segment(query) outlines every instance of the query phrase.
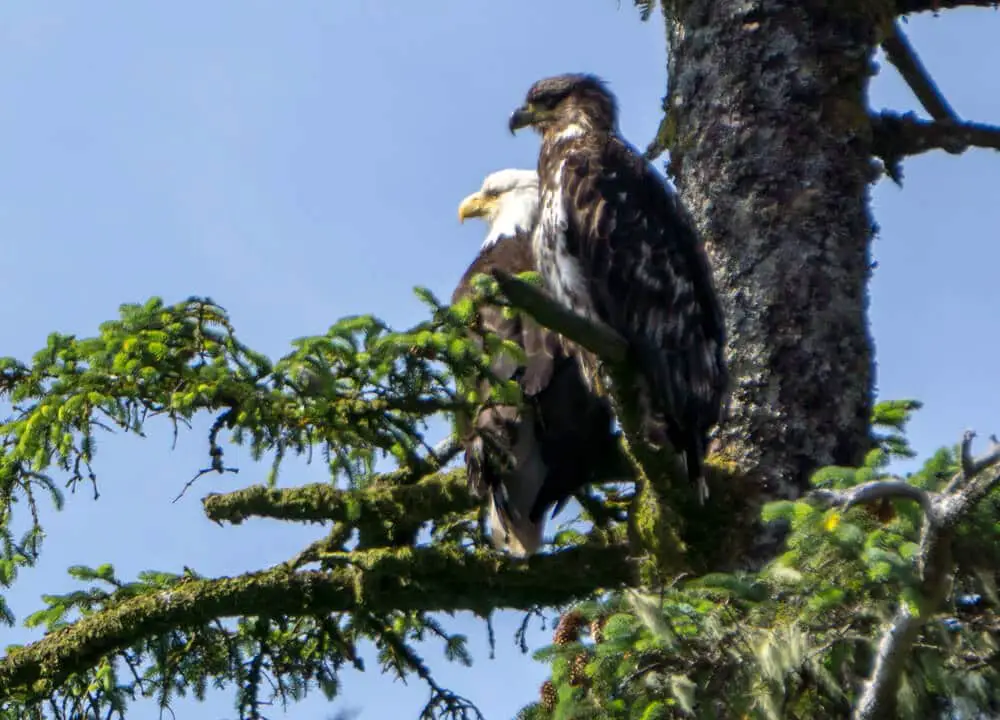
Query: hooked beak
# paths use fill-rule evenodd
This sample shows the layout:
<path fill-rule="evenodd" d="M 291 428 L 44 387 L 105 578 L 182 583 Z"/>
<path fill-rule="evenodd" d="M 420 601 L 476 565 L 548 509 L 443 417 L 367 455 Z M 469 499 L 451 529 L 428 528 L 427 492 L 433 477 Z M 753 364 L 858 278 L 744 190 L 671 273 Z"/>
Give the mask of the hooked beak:
<path fill-rule="evenodd" d="M 458 216 L 460 223 L 469 218 L 488 216 L 493 207 L 493 199 L 480 192 L 476 192 L 466 197 L 461 203 L 458 209 Z"/>
<path fill-rule="evenodd" d="M 509 129 L 512 135 L 519 129 L 533 124 L 537 118 L 537 111 L 530 105 L 526 104 L 515 110 L 510 116 L 508 124 Z"/>

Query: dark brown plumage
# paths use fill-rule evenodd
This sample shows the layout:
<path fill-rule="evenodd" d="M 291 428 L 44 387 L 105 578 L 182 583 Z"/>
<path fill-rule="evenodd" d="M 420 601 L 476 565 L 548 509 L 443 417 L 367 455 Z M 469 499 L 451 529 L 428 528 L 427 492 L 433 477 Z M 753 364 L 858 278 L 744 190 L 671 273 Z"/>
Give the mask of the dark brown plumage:
<path fill-rule="evenodd" d="M 617 438 L 613 431 L 613 418 L 609 403 L 589 390 L 574 359 L 565 353 L 559 336 L 520 314 L 505 318 L 500 307 L 483 306 L 477 318 L 482 327 L 524 348 L 524 363 L 506 355 L 496 359 L 491 369 L 497 377 L 518 379 L 524 396 L 523 406 L 496 406 L 483 410 L 462 429 L 470 485 L 477 494 L 491 496 L 492 540 L 499 548 L 506 544 L 517 555 L 531 555 L 541 544 L 546 512 L 555 505 L 553 516 L 576 490 L 593 479 L 594 470 L 608 463 L 608 458 L 617 454 Z M 492 228 L 479 254 L 466 271 L 453 294 L 453 303 L 470 294 L 472 277 L 498 267 L 512 274 L 535 270 L 530 234 L 537 214 L 537 175 L 523 170 L 513 186 L 503 182 L 513 171 L 502 171 L 487 177 L 483 190 L 463 201 L 459 217 L 486 216 Z M 489 388 L 489 379 L 477 380 L 484 391 Z"/>
<path fill-rule="evenodd" d="M 534 239 L 534 256 L 550 291 L 572 311 L 606 322 L 628 340 L 639 374 L 646 432 L 659 445 L 666 438 L 681 453 L 702 503 L 707 495 L 702 469 L 710 430 L 720 420 L 729 379 L 724 359 L 725 332 L 722 312 L 714 290 L 709 262 L 693 225 L 676 196 L 637 151 L 617 134 L 617 102 L 599 79 L 589 75 L 573 74 L 544 79 L 531 86 L 524 105 L 511 115 L 510 130 L 532 125 L 543 137 L 538 166 L 541 200 L 539 227 Z M 577 352 L 589 379 L 597 360 L 578 348 Z"/>

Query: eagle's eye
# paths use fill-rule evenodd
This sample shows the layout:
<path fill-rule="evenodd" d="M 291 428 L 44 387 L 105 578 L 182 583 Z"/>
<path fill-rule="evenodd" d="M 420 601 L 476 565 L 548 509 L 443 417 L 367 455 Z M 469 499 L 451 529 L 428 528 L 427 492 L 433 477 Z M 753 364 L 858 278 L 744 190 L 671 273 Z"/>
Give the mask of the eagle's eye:
<path fill-rule="evenodd" d="M 533 100 L 532 104 L 546 110 L 554 109 L 559 102 L 563 99 L 563 95 L 558 93 L 548 92 L 540 95 Z"/>

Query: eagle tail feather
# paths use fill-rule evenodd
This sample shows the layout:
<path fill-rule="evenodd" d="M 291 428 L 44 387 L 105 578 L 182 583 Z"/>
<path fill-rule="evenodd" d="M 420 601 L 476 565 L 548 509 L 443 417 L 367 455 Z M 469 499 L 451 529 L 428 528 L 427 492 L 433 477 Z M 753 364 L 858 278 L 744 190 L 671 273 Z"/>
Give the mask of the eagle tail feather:
<path fill-rule="evenodd" d="M 533 521 L 528 515 L 545 477 L 545 469 L 534 434 L 534 421 L 530 412 L 522 413 L 518 408 L 511 406 L 490 408 L 479 415 L 477 435 L 467 448 L 466 463 L 470 488 L 479 498 L 489 492 L 490 510 L 491 542 L 498 550 L 506 547 L 515 555 L 524 557 L 532 554 L 542 545 L 544 522 Z"/>
<path fill-rule="evenodd" d="M 683 452 L 683 456 L 689 481 L 694 485 L 698 502 L 702 507 L 709 498 L 709 487 L 704 476 L 703 456 L 704 458 L 703 444 L 696 438 L 694 438 L 694 444 Z"/>
<path fill-rule="evenodd" d="M 695 398 L 678 391 L 686 386 L 683 377 L 685 365 L 683 356 L 676 353 L 667 353 L 650 342 L 641 341 L 636 344 L 636 364 L 644 376 L 641 381 L 640 404 L 643 430 L 649 442 L 661 446 L 667 439 L 681 457 L 689 480 L 694 487 L 699 505 L 704 505 L 709 496 L 709 489 L 703 470 L 706 443 L 692 408 Z M 676 420 L 671 422 L 665 418 L 680 418 L 686 427 L 679 426 Z"/>

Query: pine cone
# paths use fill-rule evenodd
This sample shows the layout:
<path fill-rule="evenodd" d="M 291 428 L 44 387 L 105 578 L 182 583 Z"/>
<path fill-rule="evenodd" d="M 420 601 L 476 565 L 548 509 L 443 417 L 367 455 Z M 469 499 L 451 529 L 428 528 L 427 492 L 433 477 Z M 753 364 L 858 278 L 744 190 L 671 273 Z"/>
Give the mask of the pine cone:
<path fill-rule="evenodd" d="M 582 686 L 587 684 L 588 678 L 585 671 L 589 659 L 587 653 L 582 652 L 577 654 L 572 663 L 569 670 L 568 681 L 571 686 Z"/>
<path fill-rule="evenodd" d="M 557 692 L 555 686 L 550 680 L 546 680 L 541 686 L 541 703 L 544 708 L 550 712 L 554 710 L 557 702 Z"/>
<path fill-rule="evenodd" d="M 596 643 L 600 643 L 604 641 L 604 627 L 607 621 L 607 617 L 598 616 L 591 621 L 589 630 L 592 640 Z"/>
<path fill-rule="evenodd" d="M 586 620 L 582 613 L 577 610 L 573 610 L 566 613 L 561 617 L 554 633 L 553 642 L 558 645 L 563 645 L 578 641 L 581 630 L 586 623 Z"/>

